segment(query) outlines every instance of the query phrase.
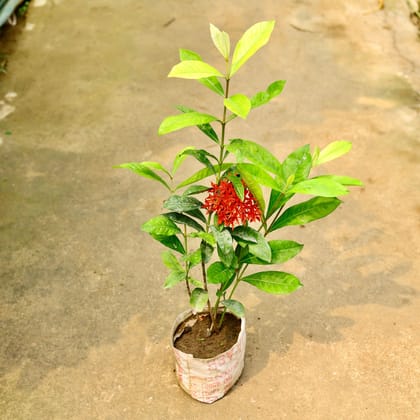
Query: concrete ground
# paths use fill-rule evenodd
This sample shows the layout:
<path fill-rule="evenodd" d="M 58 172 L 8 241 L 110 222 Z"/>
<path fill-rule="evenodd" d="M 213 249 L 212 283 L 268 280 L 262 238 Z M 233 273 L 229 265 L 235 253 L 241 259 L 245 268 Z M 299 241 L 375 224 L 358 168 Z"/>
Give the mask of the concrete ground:
<path fill-rule="evenodd" d="M 0 78 L 1 113 L 0 130 L 0 419 L 420 419 L 419 222 L 420 43 L 403 0 L 386 1 L 385 10 L 379 11 L 375 0 L 287 0 L 189 1 L 33 0 L 25 25 L 16 40 L 0 46 L 10 51 L 8 73 Z M 177 386 L 168 339 L 174 317 L 187 306 L 182 287 L 167 292 L 161 288 L 166 272 L 160 261 L 161 248 L 138 229 L 140 224 L 159 212 L 165 192 L 154 184 L 111 166 L 128 161 L 154 160 L 169 165 L 175 153 L 188 144 L 201 145 L 205 138 L 194 130 L 158 138 L 157 125 L 181 103 L 211 112 L 213 105 L 199 102 L 208 92 L 193 82 L 165 78 L 177 58 L 178 47 L 199 51 L 209 63 L 218 59 L 207 32 L 209 21 L 229 32 L 235 41 L 254 22 L 270 19 L 278 21 L 270 43 L 239 72 L 232 89 L 251 95 L 278 78 L 288 80 L 284 93 L 267 107 L 255 111 L 246 122 L 234 121 L 230 134 L 263 142 L 282 158 L 300 144 L 323 145 L 338 138 L 352 140 L 354 148 L 349 156 L 328 165 L 328 171 L 361 177 L 366 188 L 354 190 L 334 215 L 303 228 L 285 228 L 281 237 L 306 243 L 302 254 L 283 268 L 298 275 L 306 287 L 287 297 L 268 296 L 245 284 L 237 295 L 247 306 L 248 338 L 245 370 L 237 386 L 223 399 L 210 406 L 193 401 Z M 182 176 L 192 169 L 186 164 Z"/>

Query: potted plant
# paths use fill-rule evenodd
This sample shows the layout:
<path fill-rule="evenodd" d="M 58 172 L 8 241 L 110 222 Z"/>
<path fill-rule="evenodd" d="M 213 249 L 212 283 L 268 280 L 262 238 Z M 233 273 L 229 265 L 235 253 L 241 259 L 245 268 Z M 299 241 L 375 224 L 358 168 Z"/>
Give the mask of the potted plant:
<path fill-rule="evenodd" d="M 173 67 L 168 76 L 196 80 L 220 97 L 220 116 L 212 115 L 184 106 L 178 106 L 179 113 L 165 118 L 157 131 L 162 135 L 195 125 L 205 136 L 212 147 L 186 147 L 177 154 L 170 170 L 158 163 L 150 161 L 122 164 L 117 167 L 129 169 L 141 176 L 157 182 L 167 189 L 169 196 L 163 204 L 164 212 L 143 223 L 142 229 L 166 247 L 161 257 L 169 272 L 163 287 L 170 288 L 183 283 L 191 308 L 176 319 L 171 339 L 175 354 L 177 374 L 180 385 L 196 399 L 210 403 L 223 396 L 239 377 L 243 368 L 245 347 L 245 310 L 243 304 L 234 298 L 239 285 L 246 283 L 272 294 L 288 294 L 302 286 L 299 279 L 292 274 L 274 269 L 264 269 L 270 265 L 279 265 L 296 256 L 302 250 L 303 244 L 282 238 L 268 239 L 284 226 L 302 225 L 324 217 L 333 212 L 342 202 L 336 197 L 348 194 L 347 185 L 361 186 L 361 181 L 347 176 L 327 175 L 310 176 L 311 169 L 319 166 L 348 152 L 352 144 L 346 141 L 335 141 L 321 150 L 317 147 L 311 151 L 309 144 L 299 147 L 287 156 L 282 162 L 263 146 L 249 139 L 228 138 L 228 124 L 238 117 L 245 119 L 251 111 L 267 103 L 282 92 L 285 82 L 279 79 L 251 97 L 233 91 L 232 79 L 250 57 L 268 42 L 275 24 L 274 20 L 255 23 L 244 33 L 231 53 L 229 35 L 210 24 L 211 39 L 226 63 L 225 71 L 220 71 L 202 60 L 199 54 L 185 49 L 180 49 L 180 62 Z M 175 182 L 177 171 L 187 157 L 196 159 L 204 167 L 183 180 Z M 288 201 L 299 195 L 314 197 L 290 205 Z"/>

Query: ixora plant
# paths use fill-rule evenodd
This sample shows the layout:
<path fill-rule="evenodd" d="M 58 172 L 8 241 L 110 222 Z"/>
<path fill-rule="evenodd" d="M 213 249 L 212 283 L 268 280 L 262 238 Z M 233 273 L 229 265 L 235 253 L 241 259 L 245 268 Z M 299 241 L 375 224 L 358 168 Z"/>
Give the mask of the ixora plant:
<path fill-rule="evenodd" d="M 177 319 L 173 335 L 178 376 L 181 386 L 195 398 L 209 403 L 220 397 L 237 381 L 242 369 L 245 345 L 244 318 L 244 305 L 233 297 L 240 284 L 247 283 L 271 294 L 289 294 L 301 286 L 299 279 L 292 274 L 276 270 L 260 270 L 256 267 L 281 264 L 294 257 L 302 250 L 303 245 L 291 240 L 283 239 L 268 240 L 269 236 L 285 226 L 302 225 L 324 217 L 333 212 L 342 202 L 336 197 L 348 194 L 347 185 L 362 185 L 359 180 L 345 176 L 331 175 L 310 176 L 311 169 L 347 153 L 352 145 L 346 141 L 335 141 L 321 150 L 316 147 L 312 152 L 308 144 L 293 151 L 282 162 L 263 146 L 249 139 L 229 139 L 227 127 L 237 117 L 245 119 L 252 110 L 267 103 L 282 92 L 285 80 L 272 82 L 266 89 L 249 97 L 241 93 L 232 93 L 232 79 L 250 57 L 268 42 L 275 24 L 274 20 L 257 23 L 248 29 L 239 40 L 231 56 L 229 35 L 210 24 L 210 33 L 214 44 L 227 63 L 223 72 L 203 61 L 198 53 L 184 49 L 180 49 L 180 63 L 173 67 L 168 76 L 196 80 L 220 97 L 221 115 L 211 115 L 183 106 L 178 106 L 179 113 L 165 118 L 157 131 L 162 135 L 195 125 L 211 142 L 212 148 L 185 147 L 175 158 L 171 170 L 156 162 L 126 163 L 118 166 L 158 182 L 168 190 L 169 196 L 163 204 L 165 211 L 143 224 L 142 229 L 167 248 L 162 255 L 163 263 L 171 270 L 163 286 L 170 288 L 180 283 L 184 284 L 192 310 Z M 174 182 L 177 170 L 187 157 L 194 158 L 204 167 L 181 182 Z M 239 324 L 233 342 L 222 348 L 221 361 L 216 359 L 221 341 L 227 341 L 228 334 L 221 334 L 230 318 L 229 325 Z M 288 202 L 298 194 L 314 196 L 297 204 L 287 206 Z M 178 341 L 187 333 L 192 334 L 192 345 L 178 346 Z M 216 339 L 217 352 L 208 344 Z M 236 353 L 242 360 L 231 362 Z M 193 365 L 208 361 L 207 365 Z M 185 363 L 181 356 L 188 358 Z"/>

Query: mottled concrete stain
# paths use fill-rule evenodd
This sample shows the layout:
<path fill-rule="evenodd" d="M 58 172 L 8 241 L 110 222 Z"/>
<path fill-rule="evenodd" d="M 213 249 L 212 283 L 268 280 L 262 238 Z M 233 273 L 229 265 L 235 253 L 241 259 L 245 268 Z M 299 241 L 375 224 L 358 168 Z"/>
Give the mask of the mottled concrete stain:
<path fill-rule="evenodd" d="M 215 2 L 210 8 L 206 2 L 120 2 L 47 1 L 42 7 L 31 9 L 28 20 L 35 25 L 31 32 L 22 32 L 12 49 L 8 74 L 1 79 L 0 98 L 13 91 L 15 111 L 0 121 L 0 262 L 0 417 L 7 419 L 212 419 L 216 417 L 239 419 L 381 419 L 385 418 L 414 419 L 420 417 L 420 333 L 418 327 L 419 297 L 419 177 L 419 67 L 418 42 L 395 4 L 385 12 L 370 12 L 364 1 L 342 2 L 261 1 Z M 274 18 L 278 22 L 271 44 L 239 75 L 234 87 L 251 95 L 277 78 L 288 79 L 283 96 L 245 121 L 235 121 L 230 134 L 263 141 L 283 159 L 298 144 L 322 145 L 344 137 L 355 144 L 352 153 L 345 159 L 330 164 L 328 170 L 362 178 L 366 186 L 346 198 L 336 215 L 303 228 L 286 228 L 281 237 L 305 243 L 303 252 L 283 268 L 300 276 L 305 287 L 289 297 L 264 296 L 247 285 L 237 295 L 248 307 L 248 342 L 245 371 L 237 386 L 222 400 L 209 407 L 193 401 L 177 387 L 168 341 L 173 318 L 185 307 L 184 290 L 165 291 L 160 287 L 166 274 L 159 257 L 161 248 L 139 231 L 139 225 L 160 210 L 164 190 L 111 166 L 125 161 L 151 159 L 169 164 L 177 151 L 191 142 L 198 147 L 204 139 L 193 130 L 159 139 L 156 132 L 159 123 L 179 102 L 216 113 L 215 103 L 200 105 L 201 88 L 190 97 L 189 82 L 166 80 L 166 74 L 177 58 L 178 46 L 202 52 L 209 61 L 218 60 L 216 51 L 205 53 L 211 46 L 207 29 L 208 20 L 231 33 L 234 40 L 255 21 Z M 179 176 L 183 176 L 195 165 L 188 161 Z"/>

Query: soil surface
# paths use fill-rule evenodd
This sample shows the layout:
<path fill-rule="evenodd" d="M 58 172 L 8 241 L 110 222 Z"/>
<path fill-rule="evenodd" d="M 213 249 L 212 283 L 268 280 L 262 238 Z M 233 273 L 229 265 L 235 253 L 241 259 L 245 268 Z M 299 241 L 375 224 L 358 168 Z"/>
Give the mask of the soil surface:
<path fill-rule="evenodd" d="M 178 327 L 175 336 L 182 334 L 176 339 L 174 344 L 176 348 L 197 358 L 206 359 L 214 357 L 230 349 L 237 341 L 240 332 L 241 324 L 240 320 L 230 313 L 226 313 L 224 319 L 222 326 L 219 330 L 208 336 L 208 331 L 211 324 L 211 320 L 208 313 L 202 313 L 191 316 Z M 194 325 L 190 326 L 191 320 L 195 320 Z"/>
<path fill-rule="evenodd" d="M 404 0 L 386 0 L 384 10 L 377 10 L 377 0 L 238 0 L 234 1 L 180 0 L 32 0 L 21 33 L 10 27 L 11 43 L 0 37 L 0 52 L 7 54 L 7 71 L 0 79 L 0 420 L 211 420 L 218 419 L 247 420 L 420 420 L 420 230 L 420 43 Z M 348 155 L 315 170 L 362 178 L 366 187 L 353 189 L 333 215 L 307 225 L 305 229 L 286 227 L 271 238 L 293 240 L 305 244 L 301 254 L 277 269 L 295 274 L 305 286 L 289 296 L 270 296 L 247 284 L 240 285 L 233 296 L 246 306 L 247 341 L 244 371 L 236 386 L 222 399 L 208 406 L 193 400 L 177 385 L 170 332 L 175 317 L 189 306 L 183 283 L 167 291 L 162 288 L 168 273 L 161 260 L 162 246 L 140 231 L 140 225 L 162 211 L 165 188 L 113 166 L 124 162 L 156 161 L 170 168 L 177 153 L 188 146 L 204 149 L 212 142 L 195 128 L 161 137 L 156 131 L 164 117 L 175 114 L 177 103 L 220 117 L 221 109 L 212 103 L 213 93 L 194 81 L 166 78 L 169 71 L 178 61 L 178 47 L 196 51 L 210 64 L 223 70 L 224 62 L 210 40 L 209 21 L 230 35 L 233 45 L 252 23 L 271 19 L 277 21 L 270 43 L 247 62 L 232 79 L 231 92 L 252 96 L 276 80 L 288 80 L 283 93 L 265 106 L 252 111 L 246 121 L 237 117 L 229 127 L 228 138 L 245 138 L 262 144 L 282 161 L 294 149 L 305 144 L 322 147 L 335 140 L 350 140 L 354 147 Z M 178 170 L 176 184 L 201 167 L 189 157 Z"/>

